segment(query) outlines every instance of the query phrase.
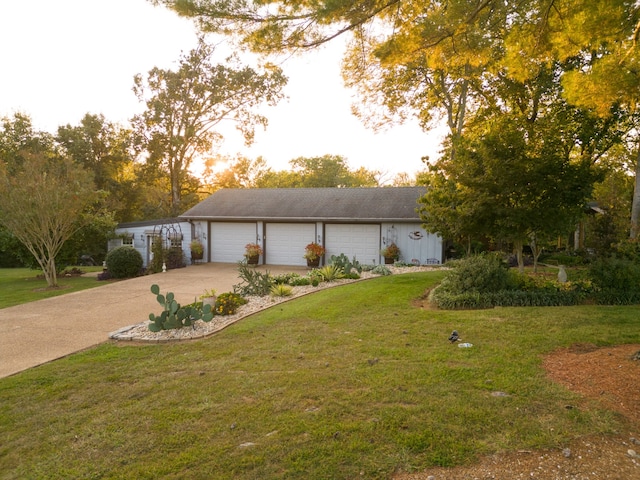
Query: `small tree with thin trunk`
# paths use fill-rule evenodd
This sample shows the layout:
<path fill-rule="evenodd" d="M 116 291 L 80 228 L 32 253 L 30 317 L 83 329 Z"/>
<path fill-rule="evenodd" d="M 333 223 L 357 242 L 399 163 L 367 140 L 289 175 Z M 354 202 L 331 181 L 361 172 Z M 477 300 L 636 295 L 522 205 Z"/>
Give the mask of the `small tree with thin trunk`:
<path fill-rule="evenodd" d="M 53 158 L 42 153 L 36 154 L 23 154 L 23 163 L 10 175 L 6 163 L 0 161 L 0 223 L 22 243 L 36 259 L 42 270 L 49 287 L 57 287 L 57 280 L 55 258 L 64 244 L 82 225 L 89 207 L 97 201 L 99 193 L 95 191 L 90 173 L 69 159 Z"/>

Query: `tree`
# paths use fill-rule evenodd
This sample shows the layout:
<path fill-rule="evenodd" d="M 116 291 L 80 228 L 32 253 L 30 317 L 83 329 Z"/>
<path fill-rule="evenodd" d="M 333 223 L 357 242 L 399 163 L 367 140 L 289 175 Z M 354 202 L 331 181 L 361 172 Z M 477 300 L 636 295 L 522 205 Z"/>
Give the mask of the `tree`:
<path fill-rule="evenodd" d="M 361 92 L 371 104 L 385 105 L 393 115 L 408 106 L 421 119 L 428 120 L 434 108 L 447 110 L 449 124 L 460 128 L 460 122 L 452 122 L 453 106 L 458 105 L 457 120 L 464 120 L 466 91 L 476 79 L 476 90 L 483 98 L 484 75 L 499 75 L 520 82 L 534 78 L 542 68 L 550 69 L 558 62 L 565 65 L 562 80 L 564 97 L 573 104 L 591 109 L 607 119 L 613 106 L 635 117 L 640 97 L 640 58 L 638 43 L 640 36 L 640 3 L 629 0 L 522 0 L 517 2 L 496 0 L 406 1 L 393 0 L 341 2 L 295 0 L 291 1 L 155 0 L 172 8 L 182 15 L 195 18 L 202 29 L 240 36 L 244 44 L 259 52 L 276 52 L 314 47 L 350 31 L 355 38 L 347 63 L 351 82 L 361 85 Z M 640 236 L 640 141 L 637 140 L 634 195 L 631 210 L 630 237 Z M 461 65 L 476 71 L 472 78 L 460 70 Z M 457 90 L 457 101 L 448 101 L 446 95 Z M 452 62 L 454 68 L 440 68 Z M 638 128 L 628 130 L 638 135 Z M 353 72 L 359 72 L 360 77 L 353 77 Z"/>
<path fill-rule="evenodd" d="M 6 117 L 2 118 L 2 130 L 0 130 L 0 161 L 5 163 L 9 173 L 17 172 L 21 167 L 24 160 L 25 153 L 30 152 L 31 154 L 40 153 L 49 153 L 55 149 L 55 143 L 53 137 L 46 132 L 36 131 L 33 127 L 31 119 L 29 116 L 23 113 L 16 113 L 12 118 Z"/>
<path fill-rule="evenodd" d="M 37 152 L 39 153 L 22 153 L 22 166 L 10 172 L 10 162 L 0 162 L 0 223 L 16 237 L 30 252 L 36 259 L 42 270 L 49 287 L 57 287 L 57 276 L 55 258 L 65 243 L 80 227 L 86 219 L 87 209 L 97 201 L 98 197 L 93 185 L 90 173 L 69 159 Z"/>
<path fill-rule="evenodd" d="M 145 82 L 140 75 L 136 76 L 134 90 L 139 99 L 147 104 L 146 111 L 132 120 L 148 154 L 147 163 L 166 172 L 170 181 L 171 204 L 174 214 L 181 211 L 182 191 L 190 165 L 195 156 L 207 153 L 215 142 L 221 139 L 221 135 L 213 129 L 225 120 L 233 121 L 244 136 L 247 143 L 252 143 L 255 126 L 267 127 L 267 119 L 254 111 L 260 104 L 275 105 L 281 98 L 286 79 L 279 68 L 267 64 L 264 73 L 258 73 L 250 67 L 233 68 L 236 59 L 228 58 L 225 65 L 212 65 L 213 50 L 201 37 L 196 48 L 180 58 L 177 71 L 155 68 L 150 71 Z"/>
<path fill-rule="evenodd" d="M 355 171 L 350 170 L 344 157 L 336 155 L 325 155 L 320 157 L 300 157 L 290 160 L 291 169 L 298 178 L 299 183 L 295 187 L 309 187 L 313 188 L 326 187 L 347 187 L 376 186 L 377 182 L 375 176 L 377 172 L 370 172 L 363 168 Z"/>
<path fill-rule="evenodd" d="M 140 189 L 136 186 L 137 180 L 135 170 L 135 153 L 133 149 L 133 135 L 131 131 L 107 121 L 103 115 L 86 114 L 78 126 L 67 125 L 59 127 L 56 139 L 68 156 L 88 170 L 92 172 L 96 188 L 109 193 L 105 201 L 105 207 L 114 214 L 116 221 L 123 222 L 135 220 L 138 215 L 137 209 L 140 201 Z"/>
<path fill-rule="evenodd" d="M 213 173 L 209 166 L 204 176 L 209 179 L 208 182 L 214 191 L 223 188 L 254 188 L 259 187 L 261 182 L 264 177 L 269 175 L 272 171 L 267 165 L 266 161 L 263 157 L 259 157 L 254 160 L 244 157 L 239 156 L 233 160 L 216 158 L 214 163 L 221 163 L 226 162 L 228 166 L 224 170 Z"/>
<path fill-rule="evenodd" d="M 536 239 L 558 235 L 573 228 L 581 216 L 594 184 L 599 178 L 599 172 L 588 159 L 568 156 L 566 146 L 559 134 L 554 137 L 545 135 L 543 140 L 532 139 L 526 129 L 520 125 L 517 118 L 506 115 L 488 122 L 483 122 L 482 133 L 460 140 L 455 160 L 445 156 L 434 167 L 435 173 L 428 192 L 421 201 L 423 208 L 422 217 L 428 231 L 456 238 L 466 237 L 469 245 L 471 237 L 486 237 L 513 244 L 520 268 L 524 267 L 522 256 L 522 245 L 536 243 Z"/>

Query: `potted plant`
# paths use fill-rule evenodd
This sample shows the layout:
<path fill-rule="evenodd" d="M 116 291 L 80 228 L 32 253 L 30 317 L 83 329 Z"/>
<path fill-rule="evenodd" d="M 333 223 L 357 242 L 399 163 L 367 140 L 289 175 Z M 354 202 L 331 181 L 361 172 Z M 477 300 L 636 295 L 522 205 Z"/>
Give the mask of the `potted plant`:
<path fill-rule="evenodd" d="M 310 267 L 319 267 L 320 258 L 325 254 L 325 248 L 317 243 L 313 242 L 305 246 L 305 253 L 303 256 L 307 261 L 307 265 Z"/>
<path fill-rule="evenodd" d="M 199 240 L 195 239 L 191 241 L 190 246 L 192 263 L 195 263 L 196 260 L 201 260 L 203 259 L 203 255 L 204 249 L 203 245 Z"/>
<path fill-rule="evenodd" d="M 247 263 L 254 265 L 258 264 L 259 256 L 263 254 L 263 251 L 260 245 L 256 243 L 250 243 L 245 246 L 245 252 L 244 256 L 247 260 Z"/>
<path fill-rule="evenodd" d="M 208 289 L 210 290 L 205 290 L 203 294 L 199 297 L 200 301 L 202 301 L 203 305 L 211 305 L 212 309 L 215 305 L 217 297 L 216 294 L 216 290 L 214 289 Z"/>
<path fill-rule="evenodd" d="M 381 255 L 385 258 L 385 264 L 392 264 L 399 259 L 400 254 L 400 250 L 395 243 L 391 243 L 380 251 Z"/>

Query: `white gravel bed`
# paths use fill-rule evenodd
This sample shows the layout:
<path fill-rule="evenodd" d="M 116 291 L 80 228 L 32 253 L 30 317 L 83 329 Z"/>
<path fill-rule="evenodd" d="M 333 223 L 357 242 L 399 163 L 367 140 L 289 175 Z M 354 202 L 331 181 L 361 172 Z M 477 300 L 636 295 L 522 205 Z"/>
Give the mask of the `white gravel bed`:
<path fill-rule="evenodd" d="M 253 296 L 245 297 L 248 301 L 245 305 L 240 306 L 236 314 L 223 316 L 217 314 L 210 322 L 198 321 L 191 327 L 153 332 L 148 329 L 149 320 L 140 323 L 122 328 L 109 334 L 109 338 L 116 340 L 150 342 L 165 342 L 197 339 L 211 335 L 248 316 L 265 309 L 301 296 L 320 290 L 379 276 L 368 272 L 363 272 L 359 280 L 343 279 L 330 282 L 322 282 L 317 287 L 309 286 L 292 287 L 292 295 L 287 297 L 276 297 L 269 295 L 262 297 Z M 442 268 L 441 266 L 399 267 L 387 266 L 394 274 L 398 274 L 421 271 L 427 271 Z"/>

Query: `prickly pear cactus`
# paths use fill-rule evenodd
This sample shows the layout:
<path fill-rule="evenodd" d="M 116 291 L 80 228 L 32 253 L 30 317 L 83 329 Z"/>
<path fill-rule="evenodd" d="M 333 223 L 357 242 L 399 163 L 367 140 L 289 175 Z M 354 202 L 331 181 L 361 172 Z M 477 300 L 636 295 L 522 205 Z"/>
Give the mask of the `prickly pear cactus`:
<path fill-rule="evenodd" d="M 151 286 L 151 292 L 155 295 L 158 302 L 163 308 L 161 315 L 149 314 L 150 323 L 148 329 L 153 332 L 158 332 L 162 330 L 177 329 L 194 325 L 195 321 L 200 320 L 207 322 L 212 321 L 214 314 L 211 309 L 211 305 L 205 305 L 201 308 L 195 304 L 182 307 L 177 302 L 173 293 L 169 291 L 166 295 L 162 295 L 158 285 L 155 284 Z"/>

